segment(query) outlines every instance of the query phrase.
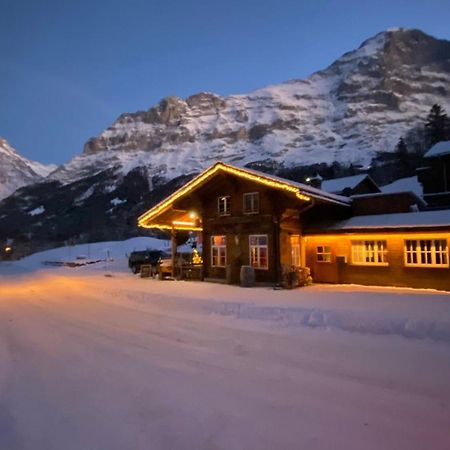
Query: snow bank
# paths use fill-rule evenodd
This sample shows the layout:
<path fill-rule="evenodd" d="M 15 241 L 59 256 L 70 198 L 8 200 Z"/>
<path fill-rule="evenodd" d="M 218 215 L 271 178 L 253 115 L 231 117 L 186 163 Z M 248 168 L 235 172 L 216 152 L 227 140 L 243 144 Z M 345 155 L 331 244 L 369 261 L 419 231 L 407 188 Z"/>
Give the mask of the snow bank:
<path fill-rule="evenodd" d="M 202 311 L 212 316 L 225 317 L 239 321 L 247 328 L 250 321 L 256 325 L 269 325 L 290 330 L 305 328 L 342 331 L 381 336 L 397 336 L 410 339 L 429 340 L 450 343 L 450 294 L 445 292 L 404 288 L 369 287 L 353 285 L 316 285 L 295 290 L 275 290 L 261 287 L 249 289 L 234 286 L 211 283 L 193 282 L 176 282 L 136 279 L 127 275 L 128 280 L 120 279 L 120 286 L 113 288 L 110 284 L 107 289 L 107 295 L 125 299 L 130 302 L 142 304 L 154 303 L 156 298 L 166 305 L 173 304 L 173 312 Z"/>
<path fill-rule="evenodd" d="M 86 257 L 94 259 L 103 259 L 107 257 L 112 258 L 125 258 L 131 252 L 137 250 L 153 249 L 164 250 L 169 249 L 170 241 L 148 237 L 137 237 L 123 241 L 110 241 L 61 247 L 33 254 L 25 258 L 20 261 L 21 265 L 32 266 L 40 265 L 43 262 L 49 260 L 71 260 L 77 257 Z"/>
<path fill-rule="evenodd" d="M 132 251 L 143 250 L 161 250 L 168 253 L 171 251 L 170 241 L 151 237 L 137 237 L 122 241 L 109 241 L 60 247 L 36 253 L 17 261 L 4 262 L 0 262 L 0 276 L 8 276 L 38 270 L 43 270 L 43 263 L 50 261 L 58 261 L 65 262 L 74 261 L 78 258 L 85 258 L 89 260 L 101 260 L 107 263 L 107 267 L 108 271 L 121 272 L 129 272 L 127 262 L 128 256 Z M 178 247 L 180 252 L 188 252 L 192 251 L 191 247 L 187 244 Z M 103 265 L 89 268 L 92 271 L 105 270 L 105 263 Z M 58 270 L 54 266 L 45 270 Z"/>
<path fill-rule="evenodd" d="M 403 316 L 391 316 L 387 314 L 375 314 L 371 312 L 358 312 L 301 308 L 285 308 L 275 306 L 271 307 L 238 303 L 224 303 L 214 310 L 216 314 L 234 317 L 238 319 L 247 319 L 273 322 L 285 327 L 297 327 L 301 326 L 313 328 L 336 329 L 346 331 L 377 335 L 396 335 L 410 338 L 423 339 L 427 338 L 437 341 L 442 341 L 450 343 L 450 322 L 435 320 L 417 320 Z"/>

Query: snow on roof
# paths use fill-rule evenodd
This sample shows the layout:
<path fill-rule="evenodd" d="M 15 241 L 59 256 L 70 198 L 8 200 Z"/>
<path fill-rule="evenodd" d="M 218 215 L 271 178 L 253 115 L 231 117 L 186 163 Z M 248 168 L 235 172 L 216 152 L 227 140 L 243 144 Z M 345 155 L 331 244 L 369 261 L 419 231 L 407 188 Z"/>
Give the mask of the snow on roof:
<path fill-rule="evenodd" d="M 219 161 L 192 179 L 179 189 L 138 217 L 138 222 L 139 226 L 149 228 L 172 229 L 175 223 L 168 224 L 154 221 L 168 211 L 175 201 L 179 198 L 187 195 L 194 189 L 206 182 L 218 172 L 223 172 L 254 181 L 273 188 L 285 190 L 293 194 L 299 199 L 306 201 L 313 199 L 336 204 L 343 206 L 350 206 L 351 202 L 349 198 L 329 193 L 306 185 L 251 169 L 243 168 L 224 163 Z M 183 222 L 178 229 L 182 226 L 186 229 L 199 231 L 202 229 L 190 222 L 188 223 Z"/>
<path fill-rule="evenodd" d="M 383 214 L 359 216 L 355 216 L 348 219 L 327 224 L 323 226 L 318 225 L 314 226 L 314 231 L 342 231 L 360 229 L 396 228 L 423 227 L 431 228 L 444 227 L 450 227 L 450 209 L 448 210 L 441 210 L 425 211 L 405 213 Z"/>
<path fill-rule="evenodd" d="M 450 141 L 441 141 L 432 146 L 425 154 L 424 157 L 434 157 L 443 155 L 448 154 L 450 154 Z"/>
<path fill-rule="evenodd" d="M 408 192 L 412 192 L 421 198 L 423 195 L 423 186 L 419 181 L 417 176 L 411 176 L 413 177 L 401 178 L 396 180 L 391 183 L 380 188 L 383 193 L 391 193 Z"/>
<path fill-rule="evenodd" d="M 359 175 L 351 176 L 333 179 L 327 180 L 322 181 L 321 189 L 327 192 L 334 193 L 342 192 L 344 189 L 348 188 L 353 189 L 365 179 L 369 175 L 365 174 L 361 174 Z"/>

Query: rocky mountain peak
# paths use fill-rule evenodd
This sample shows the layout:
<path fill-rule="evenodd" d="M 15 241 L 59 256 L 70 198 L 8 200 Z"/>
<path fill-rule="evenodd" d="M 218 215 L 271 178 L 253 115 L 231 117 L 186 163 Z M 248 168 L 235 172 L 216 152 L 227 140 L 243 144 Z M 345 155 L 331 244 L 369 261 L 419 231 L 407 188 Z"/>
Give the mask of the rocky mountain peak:
<path fill-rule="evenodd" d="M 366 165 L 377 151 L 393 151 L 398 138 L 416 127 L 434 102 L 449 108 L 450 69 L 449 64 L 450 42 L 433 38 L 418 30 L 399 28 L 379 33 L 363 42 L 359 48 L 346 53 L 328 67 L 303 80 L 296 80 L 256 90 L 247 94 L 224 96 L 208 92 L 201 92 L 184 99 L 174 96 L 167 97 L 147 110 L 123 114 L 107 129 L 86 143 L 82 156 L 67 164 L 63 171 L 65 179 L 75 179 L 82 165 L 90 165 L 95 158 L 95 170 L 114 165 L 133 167 L 139 164 L 145 164 L 152 174 L 169 178 L 200 170 L 218 159 L 243 164 L 261 160 L 270 160 L 286 166 L 334 161 Z"/>
<path fill-rule="evenodd" d="M 359 48 L 346 53 L 328 67 L 303 80 L 297 80 L 266 87 L 247 94 L 226 96 L 202 92 L 183 99 L 173 96 L 165 98 L 148 110 L 122 114 L 112 126 L 86 143 L 83 155 L 92 157 L 101 153 L 103 162 L 112 158 L 129 161 L 136 155 L 137 160 L 149 167 L 150 172 L 169 179 L 187 173 L 200 170 L 219 159 L 241 164 L 267 159 L 286 166 L 335 161 L 358 164 L 367 164 L 377 151 L 393 151 L 398 138 L 416 127 L 434 103 L 439 103 L 450 110 L 450 69 L 449 64 L 450 42 L 433 38 L 418 30 L 400 28 L 382 32 L 363 42 Z"/>
<path fill-rule="evenodd" d="M 57 167 L 53 165 L 47 166 L 27 159 L 22 156 L 10 145 L 6 139 L 0 137 L 0 200 L 8 196 L 21 187 L 41 180 Z"/>
<path fill-rule="evenodd" d="M 442 68 L 448 68 L 450 61 L 450 41 L 437 39 L 417 29 L 401 29 L 384 32 L 387 38 L 384 50 L 385 57 L 391 59 L 393 67 L 396 61 L 405 64 L 419 66 L 432 66 L 436 64 Z"/>

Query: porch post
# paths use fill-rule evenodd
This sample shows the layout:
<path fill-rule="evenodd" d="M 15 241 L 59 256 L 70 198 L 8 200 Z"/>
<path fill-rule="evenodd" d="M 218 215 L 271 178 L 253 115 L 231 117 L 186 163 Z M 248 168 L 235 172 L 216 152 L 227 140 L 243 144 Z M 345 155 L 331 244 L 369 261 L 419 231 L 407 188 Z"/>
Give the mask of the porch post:
<path fill-rule="evenodd" d="M 172 260 L 172 278 L 175 279 L 176 271 L 176 255 L 177 249 L 176 230 L 172 227 L 171 234 L 171 246 L 172 256 L 171 254 Z"/>
<path fill-rule="evenodd" d="M 201 281 L 204 281 L 205 279 L 205 252 L 205 242 L 206 242 L 205 238 L 206 236 L 204 228 L 202 226 L 201 236 L 202 240 L 201 245 L 202 243 L 202 260 L 201 277 Z M 209 247 L 206 248 L 209 249 Z M 207 258 L 208 260 L 210 259 L 208 258 Z"/>
<path fill-rule="evenodd" d="M 273 243 L 274 247 L 273 251 L 275 262 L 275 283 L 277 286 L 281 285 L 281 263 L 280 240 L 281 236 L 280 231 L 280 215 L 273 215 L 273 224 L 274 228 L 273 235 Z"/>

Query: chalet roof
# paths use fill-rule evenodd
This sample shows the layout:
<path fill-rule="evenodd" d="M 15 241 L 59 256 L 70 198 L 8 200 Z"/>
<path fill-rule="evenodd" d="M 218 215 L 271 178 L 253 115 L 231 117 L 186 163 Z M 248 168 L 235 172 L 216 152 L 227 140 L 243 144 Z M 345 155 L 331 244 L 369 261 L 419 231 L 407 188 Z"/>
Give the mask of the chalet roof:
<path fill-rule="evenodd" d="M 365 174 L 359 174 L 359 175 L 337 178 L 335 179 L 323 180 L 321 185 L 321 189 L 327 192 L 332 193 L 337 193 L 342 192 L 345 188 L 353 189 L 357 186 L 368 177 L 370 179 L 369 175 Z"/>
<path fill-rule="evenodd" d="M 271 175 L 251 169 L 237 167 L 232 165 L 218 162 L 201 173 L 165 199 L 147 211 L 138 218 L 138 224 L 143 227 L 156 226 L 155 221 L 159 216 L 170 209 L 175 201 L 188 194 L 202 185 L 219 172 L 226 173 L 249 180 L 280 190 L 294 194 L 296 198 L 308 202 L 312 199 L 321 201 L 326 203 L 337 204 L 343 206 L 350 206 L 351 202 L 349 198 L 325 192 L 307 185 Z M 166 225 L 160 226 L 158 224 L 157 228 L 169 228 Z M 193 227 L 188 229 L 194 229 Z"/>
<path fill-rule="evenodd" d="M 336 203 L 344 205 L 350 205 L 351 202 L 348 197 L 343 196 L 321 189 L 315 188 L 309 185 L 297 182 L 273 175 L 268 174 L 252 169 L 244 169 L 235 167 L 235 168 L 257 176 L 276 181 L 295 187 L 304 192 L 308 194 L 312 197 L 318 199 L 324 200 L 332 203 Z M 228 164 L 220 163 L 227 166 L 234 167 Z"/>
<path fill-rule="evenodd" d="M 423 156 L 427 158 L 432 157 L 436 157 L 448 154 L 450 154 L 450 141 L 441 141 L 432 146 Z"/>
<path fill-rule="evenodd" d="M 408 192 L 412 192 L 419 197 L 423 197 L 423 189 L 422 185 L 419 181 L 417 176 L 413 176 L 411 177 L 401 178 L 396 180 L 391 183 L 380 188 L 383 193 L 391 193 Z"/>
<path fill-rule="evenodd" d="M 414 192 L 410 190 L 405 190 L 401 191 L 387 192 L 369 193 L 365 194 L 351 195 L 350 198 L 354 200 L 365 199 L 379 199 L 381 198 L 388 202 L 395 200 L 395 197 L 402 196 L 408 196 L 416 202 L 416 205 L 419 205 L 424 208 L 428 206 L 428 203 L 424 199 L 424 198 L 418 195 Z M 388 214 L 393 214 L 392 212 Z M 355 205 L 355 201 L 353 204 Z"/>
<path fill-rule="evenodd" d="M 348 219 L 325 224 L 317 224 L 305 231 L 310 232 L 350 231 L 354 231 L 382 229 L 420 228 L 433 228 L 450 227 L 450 209 L 446 210 L 438 210 L 402 213 L 397 213 L 357 216 L 352 217 Z"/>

